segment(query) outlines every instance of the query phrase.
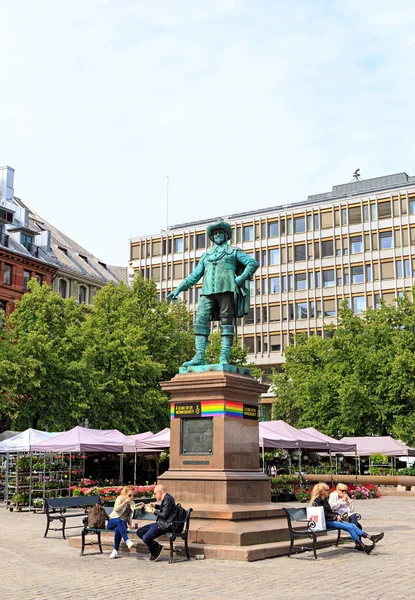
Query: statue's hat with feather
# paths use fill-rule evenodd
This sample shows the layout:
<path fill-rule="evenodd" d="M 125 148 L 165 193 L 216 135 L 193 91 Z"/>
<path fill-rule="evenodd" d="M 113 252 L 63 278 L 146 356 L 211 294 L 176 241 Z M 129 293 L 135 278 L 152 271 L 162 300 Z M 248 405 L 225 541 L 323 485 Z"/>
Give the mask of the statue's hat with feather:
<path fill-rule="evenodd" d="M 207 230 L 207 235 L 209 239 L 213 241 L 213 233 L 218 230 L 220 230 L 224 231 L 226 235 L 228 240 L 230 240 L 232 236 L 232 229 L 229 223 L 227 223 L 223 221 L 219 221 L 215 223 L 208 226 L 206 232 Z"/>

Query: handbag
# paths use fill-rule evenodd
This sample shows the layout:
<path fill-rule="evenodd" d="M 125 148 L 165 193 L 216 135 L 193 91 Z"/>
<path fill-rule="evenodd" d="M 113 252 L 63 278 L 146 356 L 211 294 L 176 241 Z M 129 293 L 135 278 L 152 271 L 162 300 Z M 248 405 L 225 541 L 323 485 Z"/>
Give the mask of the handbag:
<path fill-rule="evenodd" d="M 316 526 L 312 529 L 314 532 L 318 531 L 322 531 L 326 530 L 326 522 L 325 518 L 324 509 L 322 506 L 311 506 L 307 508 L 307 519 L 314 522 Z"/>
<path fill-rule="evenodd" d="M 106 513 L 103 507 L 98 504 L 96 504 L 88 509 L 88 527 L 92 529 L 105 529 L 106 525 L 106 521 L 108 518 Z"/>

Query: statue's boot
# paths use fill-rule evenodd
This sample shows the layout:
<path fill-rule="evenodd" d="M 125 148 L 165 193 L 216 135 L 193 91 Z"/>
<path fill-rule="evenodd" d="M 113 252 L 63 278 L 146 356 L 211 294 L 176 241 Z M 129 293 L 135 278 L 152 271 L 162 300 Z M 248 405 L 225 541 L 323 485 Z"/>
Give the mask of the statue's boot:
<path fill-rule="evenodd" d="M 219 364 L 228 364 L 229 362 L 230 353 L 233 342 L 234 336 L 234 325 L 221 325 L 221 351 L 219 359 Z"/>
<path fill-rule="evenodd" d="M 208 337 L 207 335 L 202 335 L 195 333 L 195 344 L 196 352 L 194 357 L 189 361 L 184 362 L 183 365 L 184 367 L 205 365 L 205 355 Z"/>

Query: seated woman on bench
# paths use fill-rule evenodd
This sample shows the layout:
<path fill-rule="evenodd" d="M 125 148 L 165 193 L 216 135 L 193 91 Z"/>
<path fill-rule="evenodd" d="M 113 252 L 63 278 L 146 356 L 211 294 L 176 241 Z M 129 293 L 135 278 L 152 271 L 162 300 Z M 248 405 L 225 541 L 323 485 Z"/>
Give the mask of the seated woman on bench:
<path fill-rule="evenodd" d="M 343 520 L 355 524 L 360 529 L 362 528 L 358 521 L 357 515 L 354 511 L 353 503 L 348 493 L 348 485 L 341 483 L 337 483 L 336 490 L 331 493 L 328 500 L 333 512 L 340 516 Z"/>
<path fill-rule="evenodd" d="M 313 506 L 323 507 L 326 523 L 326 529 L 340 529 L 348 532 L 355 543 L 356 550 L 362 551 L 368 554 L 370 554 L 378 541 L 379 541 L 384 537 L 384 533 L 368 536 L 370 535 L 358 528 L 355 524 L 342 521 L 340 516 L 333 512 L 327 499 L 329 497 L 330 489 L 328 485 L 324 483 L 318 483 L 313 488 L 311 498 L 311 502 Z M 369 538 L 374 543 L 371 545 L 365 545 L 360 538 Z"/>
<path fill-rule="evenodd" d="M 127 533 L 127 526 L 132 526 L 132 519 L 134 512 L 135 505 L 133 500 L 135 492 L 135 488 L 132 486 L 125 486 L 122 490 L 120 496 L 118 496 L 115 502 L 114 509 L 110 515 L 110 518 L 107 525 L 107 529 L 114 530 L 114 548 L 109 557 L 112 559 L 116 558 L 118 554 L 118 549 L 122 538 L 129 549 L 134 545 L 133 541 L 129 540 Z"/>

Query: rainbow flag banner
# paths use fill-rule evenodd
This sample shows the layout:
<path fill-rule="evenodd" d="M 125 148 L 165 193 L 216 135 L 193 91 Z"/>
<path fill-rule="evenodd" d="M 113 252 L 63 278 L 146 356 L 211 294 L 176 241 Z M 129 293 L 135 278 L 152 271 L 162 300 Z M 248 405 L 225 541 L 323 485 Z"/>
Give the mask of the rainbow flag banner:
<path fill-rule="evenodd" d="M 202 417 L 211 417 L 224 416 L 224 401 L 220 400 L 208 400 L 201 402 L 202 413 Z"/>
<path fill-rule="evenodd" d="M 231 401 L 226 400 L 226 408 L 225 415 L 226 417 L 230 417 L 243 418 L 243 403 Z"/>
<path fill-rule="evenodd" d="M 170 418 L 173 419 L 175 415 L 175 405 L 172 401 L 170 404 Z"/>

